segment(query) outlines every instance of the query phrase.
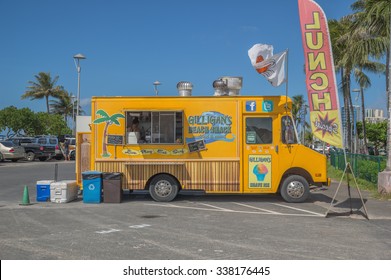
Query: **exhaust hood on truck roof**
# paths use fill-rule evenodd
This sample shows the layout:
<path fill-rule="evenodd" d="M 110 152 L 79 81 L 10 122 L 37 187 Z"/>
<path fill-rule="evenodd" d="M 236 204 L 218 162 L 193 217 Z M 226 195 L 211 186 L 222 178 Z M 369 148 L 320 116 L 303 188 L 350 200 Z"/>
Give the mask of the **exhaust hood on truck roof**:
<path fill-rule="evenodd" d="M 242 88 L 242 84 L 243 78 L 239 77 L 223 76 L 213 82 L 213 86 L 215 90 L 214 95 L 217 96 L 223 96 L 227 95 L 232 96 L 236 96 L 240 94 L 240 89 Z"/>

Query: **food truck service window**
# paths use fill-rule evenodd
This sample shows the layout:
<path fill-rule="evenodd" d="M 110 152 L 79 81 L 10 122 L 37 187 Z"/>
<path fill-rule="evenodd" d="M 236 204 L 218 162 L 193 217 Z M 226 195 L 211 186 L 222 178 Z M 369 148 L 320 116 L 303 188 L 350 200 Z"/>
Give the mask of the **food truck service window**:
<path fill-rule="evenodd" d="M 246 143 L 249 144 L 271 144 L 272 142 L 272 118 L 267 117 L 263 118 L 257 117 L 250 117 L 246 118 Z"/>
<path fill-rule="evenodd" d="M 182 144 L 183 140 L 183 112 L 173 111 L 128 111 L 126 114 L 126 144 Z"/>

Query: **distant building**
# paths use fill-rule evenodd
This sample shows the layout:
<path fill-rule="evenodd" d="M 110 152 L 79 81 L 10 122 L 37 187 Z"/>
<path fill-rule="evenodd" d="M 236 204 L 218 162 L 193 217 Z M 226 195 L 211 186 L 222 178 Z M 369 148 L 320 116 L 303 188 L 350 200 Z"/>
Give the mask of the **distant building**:
<path fill-rule="evenodd" d="M 378 123 L 383 121 L 387 119 L 384 116 L 384 111 L 381 109 L 365 109 L 365 120 L 370 123 Z"/>

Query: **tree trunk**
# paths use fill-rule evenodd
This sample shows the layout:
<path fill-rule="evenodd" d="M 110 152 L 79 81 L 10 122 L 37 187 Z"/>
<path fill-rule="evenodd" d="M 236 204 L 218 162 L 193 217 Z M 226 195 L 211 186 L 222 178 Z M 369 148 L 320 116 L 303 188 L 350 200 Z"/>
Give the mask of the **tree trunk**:
<path fill-rule="evenodd" d="M 45 96 L 47 109 L 47 113 L 49 114 L 49 96 Z"/>
<path fill-rule="evenodd" d="M 108 120 L 105 125 L 102 141 L 102 155 L 103 157 L 107 157 L 108 156 L 106 140 L 108 128 L 110 124 Z"/>
<path fill-rule="evenodd" d="M 350 90 L 350 85 L 351 83 L 350 76 L 351 75 L 347 76 L 347 89 L 349 105 L 350 117 L 349 121 L 350 129 L 349 127 L 350 135 L 350 142 L 349 140 L 350 147 L 349 151 L 350 153 L 354 153 L 355 142 L 353 138 L 353 132 L 356 138 L 356 131 L 354 131 L 355 123 L 354 125 L 355 118 L 354 113 L 354 109 L 351 95 Z"/>
<path fill-rule="evenodd" d="M 391 57 L 391 53 L 390 49 L 389 49 L 388 48 L 386 55 L 386 85 L 387 103 L 387 112 L 389 112 L 390 103 L 389 100 L 390 96 L 389 94 L 391 85 L 390 81 L 391 77 L 391 68 L 390 63 Z M 391 49 L 391 44 L 390 42 L 390 47 Z M 390 20 L 391 22 L 391 19 Z M 391 30 L 391 27 L 390 28 Z"/>
<path fill-rule="evenodd" d="M 361 100 L 362 106 L 362 118 L 363 130 L 364 154 L 368 155 L 368 151 L 366 133 L 365 113 L 364 95 L 363 89 L 364 88 L 360 87 Z"/>
<path fill-rule="evenodd" d="M 391 99 L 391 13 L 390 16 L 390 45 L 387 53 L 387 57 L 388 69 L 387 69 L 386 70 L 386 76 L 388 80 L 386 85 L 388 102 L 387 101 L 388 107 L 388 115 L 387 136 L 387 156 L 386 171 L 391 171 L 391 113 L 390 108 L 391 110 L 391 103 L 390 105 Z"/>
<path fill-rule="evenodd" d="M 344 99 L 345 119 L 345 124 L 346 130 L 345 128 L 346 137 L 346 142 L 345 140 L 346 147 L 344 148 L 348 148 L 349 152 L 351 152 L 352 135 L 351 134 L 351 104 L 350 87 L 350 83 L 349 74 L 348 76 L 349 71 L 345 71 L 347 70 L 345 68 L 342 72 L 341 70 L 342 78 L 342 88 Z"/>

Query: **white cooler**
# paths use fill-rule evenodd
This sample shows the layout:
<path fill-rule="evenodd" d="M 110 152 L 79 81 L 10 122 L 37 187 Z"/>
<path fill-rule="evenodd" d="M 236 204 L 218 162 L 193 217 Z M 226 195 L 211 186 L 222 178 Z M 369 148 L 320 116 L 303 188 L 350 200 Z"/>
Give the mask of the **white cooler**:
<path fill-rule="evenodd" d="M 76 199 L 78 195 L 79 188 L 75 180 L 64 180 L 62 181 L 54 182 L 50 184 L 50 200 L 51 202 L 60 203 L 66 203 Z"/>

